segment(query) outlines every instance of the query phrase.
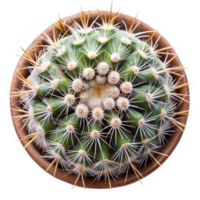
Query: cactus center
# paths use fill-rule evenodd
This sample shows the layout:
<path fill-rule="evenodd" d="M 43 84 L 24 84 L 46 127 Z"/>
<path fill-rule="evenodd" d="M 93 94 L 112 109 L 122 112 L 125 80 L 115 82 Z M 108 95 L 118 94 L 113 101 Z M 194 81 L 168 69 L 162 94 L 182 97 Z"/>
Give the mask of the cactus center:
<path fill-rule="evenodd" d="M 120 55 L 117 53 L 113 53 L 110 57 L 111 61 L 114 62 L 118 62 L 120 59 Z"/>
<path fill-rule="evenodd" d="M 94 139 L 98 139 L 100 136 L 100 132 L 96 130 L 93 130 L 91 133 L 91 137 Z"/>
<path fill-rule="evenodd" d="M 131 43 L 131 42 L 128 38 L 124 37 L 122 37 L 121 40 L 125 45 L 130 45 Z"/>
<path fill-rule="evenodd" d="M 77 66 L 77 62 L 73 61 L 72 61 L 68 63 L 68 69 L 70 70 L 74 70 Z"/>
<path fill-rule="evenodd" d="M 75 101 L 75 96 L 71 94 L 68 94 L 64 97 L 66 98 L 64 99 L 66 104 L 69 106 L 73 105 Z"/>
<path fill-rule="evenodd" d="M 139 68 L 136 66 L 132 66 L 132 70 L 135 75 L 138 75 L 139 73 Z"/>
<path fill-rule="evenodd" d="M 66 131 L 69 133 L 74 133 L 75 131 L 74 126 L 70 124 L 69 123 L 66 127 Z"/>
<path fill-rule="evenodd" d="M 111 121 L 111 126 L 114 128 L 119 128 L 120 127 L 122 122 L 121 123 L 121 119 L 117 118 L 113 118 Z"/>
<path fill-rule="evenodd" d="M 109 96 L 109 94 L 108 89 L 112 87 L 110 84 L 97 84 L 96 81 L 94 81 L 89 84 L 89 88 L 85 91 L 88 95 L 88 98 L 86 102 L 89 108 L 93 109 L 99 107 L 97 108 L 101 108 L 103 104 L 104 99 L 108 96 Z"/>
<path fill-rule="evenodd" d="M 57 85 L 58 85 L 59 79 L 53 79 L 55 80 L 51 81 L 51 87 L 54 89 L 56 89 Z"/>

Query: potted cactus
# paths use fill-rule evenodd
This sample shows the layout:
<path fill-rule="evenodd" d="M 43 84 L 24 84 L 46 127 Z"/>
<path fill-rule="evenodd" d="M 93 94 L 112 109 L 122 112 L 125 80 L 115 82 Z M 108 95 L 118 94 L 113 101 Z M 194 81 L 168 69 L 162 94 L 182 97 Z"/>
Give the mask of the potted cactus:
<path fill-rule="evenodd" d="M 187 81 L 183 67 L 173 49 L 164 38 L 148 26 L 134 18 L 119 13 L 113 13 L 111 8 L 110 12 L 91 11 L 81 13 L 64 19 L 60 19 L 37 38 L 27 51 L 22 48 L 24 53 L 15 72 L 11 88 L 11 110 L 16 131 L 24 147 L 38 164 L 54 176 L 75 185 L 99 188 L 115 187 L 139 180 L 154 170 L 163 163 L 175 147 L 181 136 L 185 126 L 189 110 L 189 94 Z"/>

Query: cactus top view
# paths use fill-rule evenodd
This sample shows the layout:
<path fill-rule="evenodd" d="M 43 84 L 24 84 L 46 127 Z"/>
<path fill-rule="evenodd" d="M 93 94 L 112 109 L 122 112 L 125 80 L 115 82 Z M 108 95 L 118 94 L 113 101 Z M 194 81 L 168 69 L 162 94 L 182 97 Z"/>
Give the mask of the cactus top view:
<path fill-rule="evenodd" d="M 188 83 L 184 81 L 183 66 L 171 66 L 172 61 L 177 58 L 177 54 L 169 52 L 172 48 L 171 46 L 158 48 L 161 37 L 157 31 L 148 31 L 136 32 L 139 23 L 136 16 L 129 27 L 122 19 L 119 23 L 120 12 L 112 13 L 112 4 L 110 12 L 103 12 L 99 11 L 94 20 L 90 20 L 90 11 L 85 12 L 81 10 L 79 24 L 76 20 L 70 25 L 60 18 L 53 26 L 51 36 L 44 32 L 40 37 L 46 44 L 40 46 L 41 51 L 35 52 L 36 58 L 22 48 L 24 55 L 20 56 L 22 60 L 26 60 L 29 64 L 17 71 L 17 78 L 22 85 L 10 93 L 11 99 L 16 98 L 19 106 L 11 106 L 12 113 L 18 113 L 12 116 L 14 121 L 23 121 L 19 131 L 25 130 L 28 134 L 18 139 L 22 142 L 26 141 L 24 149 L 34 145 L 49 164 L 45 171 L 53 170 L 53 175 L 61 179 L 70 175 L 73 179 L 73 186 L 81 181 L 82 187 L 87 187 L 87 179 L 92 179 L 94 185 L 102 180 L 111 188 L 113 183 L 123 178 L 124 185 L 130 175 L 134 174 L 139 181 L 143 176 L 142 170 L 150 162 L 154 162 L 161 167 L 161 163 L 157 160 L 156 155 L 164 157 L 170 156 L 162 152 L 162 151 L 171 136 L 179 130 L 182 134 L 185 124 L 179 120 L 188 116 L 189 94 L 178 92 L 183 88 L 188 88 Z M 60 177 L 56 176 L 58 170 L 62 170 L 65 175 Z M 22 70 L 29 70 L 29 76 L 23 75 Z M 187 109 L 178 110 L 183 104 L 187 104 Z"/>

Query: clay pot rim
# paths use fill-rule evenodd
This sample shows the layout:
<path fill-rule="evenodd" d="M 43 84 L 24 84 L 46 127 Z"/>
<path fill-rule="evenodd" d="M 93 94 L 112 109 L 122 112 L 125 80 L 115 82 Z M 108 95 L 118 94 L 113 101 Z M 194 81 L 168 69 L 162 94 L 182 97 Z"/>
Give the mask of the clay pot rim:
<path fill-rule="evenodd" d="M 49 161 L 42 157 L 40 153 L 32 143 L 26 149 L 26 150 L 35 162 L 42 168 L 46 170 L 50 163 Z M 18 70 L 24 75 L 28 75 L 26 70 L 22 69 L 23 65 L 27 65 L 29 63 L 23 59 L 20 59 L 17 65 L 13 76 L 10 91 L 12 92 L 17 90 L 15 89 L 20 87 L 20 82 L 17 77 Z M 174 137 L 173 143 L 168 144 L 160 151 L 170 155 L 177 145 L 182 136 L 183 132 L 178 129 L 171 137 Z M 87 188 L 96 188 L 100 189 L 105 188 L 109 188 L 109 184 L 103 180 L 93 182 L 93 179 L 89 178 L 85 178 L 85 184 Z M 138 181 L 135 175 L 132 171 L 129 175 L 126 183 L 124 183 L 124 176 L 115 182 L 111 179 L 112 188 L 126 185 Z M 150 161 L 146 166 L 139 171 L 144 175 L 142 176 L 145 177 L 157 169 L 160 166 L 154 162 Z M 24 128 L 20 133 L 20 130 L 23 124 L 21 120 L 17 121 L 12 118 L 14 127 L 18 137 L 20 139 L 28 134 Z M 33 46 L 34 48 L 35 44 L 39 45 L 43 44 L 42 38 L 38 36 L 31 44 L 26 51 L 30 53 L 34 58 Z M 12 117 L 20 114 L 16 111 L 12 110 L 12 109 L 19 105 L 16 97 L 10 99 L 10 103 L 11 113 Z M 134 18 L 125 14 L 121 14 L 116 20 L 116 22 L 123 20 L 127 23 L 128 27 Z M 78 14 L 69 16 L 63 19 L 68 25 L 72 25 L 74 20 L 80 21 Z M 62 180 L 71 184 L 75 183 L 76 177 L 71 174 L 60 180 Z M 141 22 L 138 28 L 148 30 L 156 31 L 142 21 Z M 171 46 L 164 37 L 161 37 L 158 45 Z M 184 101 L 178 110 L 189 110 L 189 104 Z M 155 155 L 156 159 L 162 164 L 168 158 L 159 155 Z M 59 168 L 56 174 L 56 178 L 60 178 L 66 174 L 63 170 Z M 96 18 L 99 12 L 96 11 L 90 11 L 90 20 Z M 51 26 L 44 31 L 52 36 L 53 25 Z M 177 57 L 172 61 L 178 66 L 182 65 L 178 57 Z M 188 83 L 185 71 L 181 71 L 181 73 L 184 77 L 183 78 L 183 82 Z M 186 87 L 181 90 L 181 93 L 185 93 L 189 94 L 189 87 Z M 48 172 L 50 174 L 53 176 L 54 172 L 55 166 L 52 166 Z M 187 120 L 187 116 L 180 121 L 185 125 L 186 125 Z M 82 187 L 83 187 L 81 180 L 79 179 L 76 185 Z M 28 143 L 28 139 L 21 142 L 24 147 Z M 174 49 L 170 49 L 169 52 L 171 53 L 175 53 Z M 155 37 L 155 39 L 158 38 L 158 32 Z M 100 11 L 103 12 L 107 12 L 108 15 L 108 11 Z M 138 21 L 136 19 L 136 24 Z M 189 100 L 189 97 L 186 98 Z M 176 134 L 176 136 L 173 135 Z"/>

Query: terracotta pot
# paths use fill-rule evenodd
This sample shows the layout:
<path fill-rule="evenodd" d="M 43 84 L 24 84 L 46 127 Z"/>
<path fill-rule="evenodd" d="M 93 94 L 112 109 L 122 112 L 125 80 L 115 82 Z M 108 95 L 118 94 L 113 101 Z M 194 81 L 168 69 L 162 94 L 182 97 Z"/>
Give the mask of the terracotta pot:
<path fill-rule="evenodd" d="M 20 88 L 21 84 L 20 80 L 18 78 L 18 70 L 23 76 L 27 77 L 29 75 L 29 71 L 23 68 L 29 65 L 27 60 L 20 59 L 13 76 L 11 87 L 11 92 L 15 91 Z M 180 129 L 176 129 L 176 130 L 168 139 L 168 141 L 164 147 L 162 148 L 161 153 L 169 155 L 171 154 L 177 145 L 183 133 Z M 40 153 L 32 143 L 26 149 L 26 150 L 36 163 L 45 170 L 46 170 L 50 163 L 49 161 L 42 157 Z M 26 51 L 35 59 L 35 52 L 39 52 L 41 49 L 40 45 L 44 45 L 46 43 L 40 38 L 42 37 L 37 37 L 33 43 L 29 47 Z M 130 173 L 125 184 L 124 181 L 125 177 L 123 176 L 115 182 L 116 181 L 111 180 L 112 187 L 117 187 L 126 185 L 137 181 L 137 178 L 134 173 Z M 86 178 L 85 181 L 86 187 L 91 188 L 109 188 L 108 181 L 107 183 L 103 180 L 93 182 L 93 178 Z M 146 166 L 140 169 L 141 174 L 145 177 L 151 173 L 160 166 L 154 161 L 149 161 Z M 23 125 L 22 120 L 18 121 L 13 119 L 13 123 L 17 134 L 20 139 L 27 135 L 27 132 L 25 128 L 20 132 L 20 130 Z M 129 28 L 134 18 L 125 14 L 121 14 L 116 20 L 116 24 L 123 19 Z M 142 21 L 134 32 L 149 31 L 156 31 L 144 23 Z M 68 17 L 64 18 L 65 22 L 70 26 L 72 25 L 74 20 L 80 23 L 80 20 L 78 14 Z M 165 38 L 161 37 L 159 41 L 159 45 L 158 48 L 168 47 L 170 45 Z M 18 100 L 20 100 L 16 97 L 14 98 L 10 98 L 10 107 L 15 108 L 16 106 L 20 107 Z M 69 175 L 62 179 L 62 180 L 69 183 L 74 184 L 76 177 L 73 175 Z M 171 66 L 179 66 L 182 64 L 177 56 L 171 63 Z M 184 101 L 178 110 L 178 111 L 187 110 L 189 109 L 189 105 Z M 58 169 L 56 175 L 57 179 L 67 174 L 62 169 Z M 167 157 L 159 155 L 155 155 L 156 159 L 162 164 L 167 158 Z M 98 15 L 98 11 L 92 11 L 90 15 L 90 22 L 94 20 Z M 177 91 L 182 94 L 189 94 L 189 87 L 185 87 Z M 52 39 L 53 35 L 53 26 L 51 26 L 45 31 Z M 182 80 L 185 83 L 187 83 L 187 78 L 185 72 L 181 70 L 180 74 L 184 76 Z M 21 114 L 19 112 L 11 110 L 11 115 L 14 116 Z M 181 123 L 186 124 L 187 117 L 179 119 Z M 53 175 L 55 167 L 53 165 L 48 172 Z M 76 185 L 83 187 L 82 182 L 80 178 Z M 22 141 L 23 147 L 29 142 L 27 140 Z M 154 41 L 158 38 L 159 34 L 157 33 L 154 37 Z M 175 53 L 174 49 L 169 50 L 170 53 Z M 55 34 L 58 35 L 59 31 L 55 30 Z M 101 24 L 100 18 L 97 21 Z M 121 28 L 124 29 L 123 22 Z M 136 24 L 138 21 L 136 19 Z"/>

